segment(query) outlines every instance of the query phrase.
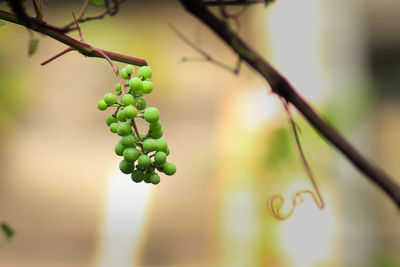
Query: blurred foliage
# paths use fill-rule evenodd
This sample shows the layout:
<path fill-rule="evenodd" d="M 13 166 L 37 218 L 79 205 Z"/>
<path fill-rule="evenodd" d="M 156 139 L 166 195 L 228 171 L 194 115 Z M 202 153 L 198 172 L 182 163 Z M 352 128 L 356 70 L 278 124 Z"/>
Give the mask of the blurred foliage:
<path fill-rule="evenodd" d="M 266 157 L 266 167 L 276 169 L 280 168 L 288 164 L 292 161 L 294 149 L 293 143 L 293 139 L 288 124 L 278 128 L 273 131 L 267 140 L 268 142 L 268 147 Z"/>
<path fill-rule="evenodd" d="M 0 20 L 0 26 L 2 26 L 6 24 L 6 23 Z"/>
<path fill-rule="evenodd" d="M 95 6 L 104 6 L 105 2 L 104 0 L 90 0 L 90 3 Z"/>
<path fill-rule="evenodd" d="M 15 232 L 13 228 L 11 228 L 11 226 L 6 223 L 2 222 L 4 223 L 1 223 L 1 227 L 2 231 L 8 239 L 12 238 L 14 236 Z"/>
<path fill-rule="evenodd" d="M 32 56 L 37 50 L 39 43 L 39 39 L 35 38 L 36 39 L 32 39 L 29 41 L 28 48 L 28 56 Z"/>
<path fill-rule="evenodd" d="M 400 259 L 396 253 L 384 252 L 372 259 L 371 262 L 370 267 L 396 267 L 400 266 Z"/>

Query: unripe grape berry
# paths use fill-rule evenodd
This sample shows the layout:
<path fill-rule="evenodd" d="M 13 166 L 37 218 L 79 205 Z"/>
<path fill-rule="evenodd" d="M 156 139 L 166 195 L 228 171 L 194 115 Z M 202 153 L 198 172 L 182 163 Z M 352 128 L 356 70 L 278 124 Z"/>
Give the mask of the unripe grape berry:
<path fill-rule="evenodd" d="M 143 141 L 147 136 L 146 134 L 142 133 L 141 132 L 140 136 Z"/>
<path fill-rule="evenodd" d="M 149 124 L 149 129 L 152 131 L 157 131 L 161 129 L 162 129 L 162 125 L 160 121 L 155 121 L 157 122 L 153 122 Z"/>
<path fill-rule="evenodd" d="M 139 91 L 141 90 L 143 85 L 142 86 L 142 81 L 137 77 L 132 77 L 129 81 L 129 88 L 133 91 Z"/>
<path fill-rule="evenodd" d="M 164 138 L 160 138 L 155 140 L 156 146 L 156 150 L 159 151 L 166 151 L 167 147 L 168 147 L 167 142 Z"/>
<path fill-rule="evenodd" d="M 150 158 L 148 157 L 150 156 L 144 155 L 140 155 L 138 159 L 138 163 L 142 168 L 146 168 L 150 166 L 151 162 Z"/>
<path fill-rule="evenodd" d="M 125 174 L 129 174 L 130 173 L 134 170 L 134 166 L 133 163 L 129 162 L 125 160 L 122 160 L 119 165 L 120 170 Z"/>
<path fill-rule="evenodd" d="M 144 172 L 142 173 L 143 181 L 146 183 L 150 183 L 150 178 L 151 174 L 146 172 Z"/>
<path fill-rule="evenodd" d="M 114 152 L 115 150 L 115 152 L 118 156 L 122 156 L 123 154 L 123 152 L 125 148 L 121 143 L 118 143 L 115 147 Z"/>
<path fill-rule="evenodd" d="M 133 95 L 129 94 L 125 94 L 121 99 L 122 104 L 126 105 L 124 106 L 133 105 L 135 101 L 135 100 Z"/>
<path fill-rule="evenodd" d="M 117 95 L 120 95 L 122 92 L 121 84 L 119 83 L 118 82 L 115 86 L 115 91 Z"/>
<path fill-rule="evenodd" d="M 153 89 L 153 85 L 151 81 L 143 81 L 142 84 L 142 91 L 144 94 L 148 94 L 152 92 Z"/>
<path fill-rule="evenodd" d="M 125 160 L 129 162 L 133 162 L 137 160 L 140 154 L 138 150 L 134 148 L 126 148 L 123 152 L 123 156 Z"/>
<path fill-rule="evenodd" d="M 167 150 L 165 152 L 167 155 L 167 157 L 170 153 L 170 149 L 168 147 Z"/>
<path fill-rule="evenodd" d="M 98 109 L 102 111 L 106 110 L 108 106 L 106 102 L 104 100 L 100 100 L 97 105 Z"/>
<path fill-rule="evenodd" d="M 117 115 L 117 119 L 122 122 L 125 122 L 126 120 L 125 115 L 124 117 L 124 112 L 120 111 Z"/>
<path fill-rule="evenodd" d="M 128 135 L 131 131 L 131 125 L 127 122 L 123 122 L 125 123 L 121 123 L 118 127 L 117 130 L 117 134 L 121 136 L 123 136 Z"/>
<path fill-rule="evenodd" d="M 161 128 L 160 130 L 154 131 L 151 132 L 150 135 L 153 139 L 158 139 L 162 137 L 163 136 L 163 132 Z"/>
<path fill-rule="evenodd" d="M 143 149 L 148 152 L 155 151 L 156 149 L 156 141 L 153 139 L 148 139 L 143 142 Z"/>
<path fill-rule="evenodd" d="M 137 116 L 137 109 L 135 107 L 131 106 L 128 106 L 123 109 L 124 117 L 128 119 L 131 119 Z"/>
<path fill-rule="evenodd" d="M 165 152 L 160 151 L 156 153 L 154 157 L 154 161 L 158 164 L 160 165 L 164 163 L 165 163 L 167 156 Z"/>
<path fill-rule="evenodd" d="M 125 147 L 133 147 L 135 143 L 136 139 L 132 134 L 128 134 L 128 135 L 123 136 L 120 141 L 121 144 Z"/>
<path fill-rule="evenodd" d="M 138 110 L 142 110 L 146 108 L 146 101 L 143 97 L 139 97 L 135 99 L 135 101 L 134 105 Z"/>
<path fill-rule="evenodd" d="M 154 173 L 150 175 L 149 179 L 150 183 L 154 184 L 158 184 L 160 181 L 160 176 L 158 174 Z"/>
<path fill-rule="evenodd" d="M 167 162 L 166 161 L 163 165 L 163 172 L 167 175 L 172 175 L 176 173 L 176 167 L 173 163 Z"/>
<path fill-rule="evenodd" d="M 111 114 L 109 114 L 106 118 L 106 123 L 109 127 L 112 123 L 117 123 L 118 121 L 118 119 Z"/>
<path fill-rule="evenodd" d="M 107 93 L 106 95 L 105 93 L 104 99 L 105 103 L 109 106 L 111 106 L 117 102 L 117 97 L 112 93 Z"/>
<path fill-rule="evenodd" d="M 150 108 L 146 108 L 144 112 L 144 119 L 148 122 L 155 122 L 159 120 L 160 116 L 158 109 L 154 107 L 148 107 Z"/>
<path fill-rule="evenodd" d="M 133 66 L 129 64 L 129 66 L 128 64 L 125 68 L 125 72 L 129 75 L 132 75 L 134 71 L 134 67 Z"/>
<path fill-rule="evenodd" d="M 152 72 L 151 68 L 147 66 L 142 66 L 144 67 L 139 68 L 138 72 L 138 76 L 142 78 L 144 79 L 142 80 L 150 79 L 152 76 Z"/>
<path fill-rule="evenodd" d="M 143 173 L 139 170 L 134 170 L 131 175 L 132 181 L 133 181 L 137 183 L 142 182 L 143 180 Z"/>
<path fill-rule="evenodd" d="M 112 123 L 109 127 L 111 132 L 113 133 L 117 133 L 117 129 L 119 125 L 118 123 Z"/>
<path fill-rule="evenodd" d="M 123 79 L 127 79 L 128 77 L 128 73 L 127 75 L 126 71 L 124 67 L 120 72 L 121 78 Z"/>

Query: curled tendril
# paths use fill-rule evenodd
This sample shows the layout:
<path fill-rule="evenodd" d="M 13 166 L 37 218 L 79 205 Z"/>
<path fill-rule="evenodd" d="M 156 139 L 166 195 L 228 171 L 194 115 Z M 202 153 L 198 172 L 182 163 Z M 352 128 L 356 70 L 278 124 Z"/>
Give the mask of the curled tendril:
<path fill-rule="evenodd" d="M 285 203 L 285 199 L 280 195 L 275 195 L 271 197 L 268 201 L 268 209 L 271 213 L 274 218 L 281 220 L 285 220 L 289 218 L 293 213 L 298 204 L 303 202 L 302 195 L 309 194 L 313 199 L 318 208 L 321 210 L 325 208 L 325 204 L 319 189 L 312 171 L 306 160 L 300 141 L 298 134 L 298 130 L 297 126 L 294 121 L 288 104 L 285 99 L 281 98 L 283 105 L 288 116 L 291 130 L 293 137 L 294 137 L 298 153 L 304 169 L 313 187 L 314 191 L 308 190 L 302 190 L 297 192 L 292 195 L 292 204 L 291 208 L 287 214 L 281 214 L 281 209 Z"/>

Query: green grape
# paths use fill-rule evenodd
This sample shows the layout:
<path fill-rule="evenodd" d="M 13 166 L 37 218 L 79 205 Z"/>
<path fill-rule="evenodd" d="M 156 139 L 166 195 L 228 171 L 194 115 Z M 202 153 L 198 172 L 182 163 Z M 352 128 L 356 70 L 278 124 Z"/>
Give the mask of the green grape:
<path fill-rule="evenodd" d="M 106 102 L 104 100 L 100 100 L 97 105 L 98 109 L 102 111 L 106 110 L 108 106 Z"/>
<path fill-rule="evenodd" d="M 154 107 L 148 107 L 150 108 L 146 108 L 144 112 L 144 119 L 148 122 L 155 122 L 159 120 L 160 116 L 158 109 Z"/>
<path fill-rule="evenodd" d="M 160 138 L 155 140 L 156 144 L 156 150 L 159 151 L 166 151 L 167 147 L 168 148 L 167 142 L 164 138 Z"/>
<path fill-rule="evenodd" d="M 151 81 L 143 81 L 142 84 L 142 91 L 144 94 L 148 94 L 152 92 L 153 89 L 153 85 Z"/>
<path fill-rule="evenodd" d="M 126 71 L 124 67 L 120 72 L 121 78 L 123 79 L 127 79 L 128 77 L 128 73 L 127 75 Z"/>
<path fill-rule="evenodd" d="M 117 119 L 122 122 L 125 122 L 126 120 L 125 115 L 124 117 L 124 112 L 120 111 L 117 115 Z"/>
<path fill-rule="evenodd" d="M 123 151 L 123 156 L 125 160 L 129 162 L 133 162 L 137 160 L 140 154 L 140 153 L 137 149 L 133 148 L 128 148 Z"/>
<path fill-rule="evenodd" d="M 165 162 L 162 167 L 163 167 L 163 172 L 167 175 L 172 175 L 176 173 L 176 166 L 172 163 L 169 162 Z"/>
<path fill-rule="evenodd" d="M 146 108 L 146 102 L 144 98 L 143 97 L 139 97 L 135 99 L 135 101 L 134 105 L 138 110 L 142 110 Z"/>
<path fill-rule="evenodd" d="M 150 183 L 150 178 L 151 174 L 146 172 L 144 172 L 142 173 L 143 181 L 146 183 Z"/>
<path fill-rule="evenodd" d="M 133 171 L 131 175 L 132 181 L 136 182 L 137 183 L 142 182 L 144 177 L 143 178 L 143 174 L 139 169 L 138 171 L 137 169 Z"/>
<path fill-rule="evenodd" d="M 128 75 L 132 75 L 134 71 L 134 67 L 133 66 L 129 64 L 129 66 L 128 64 L 125 68 L 125 70 Z"/>
<path fill-rule="evenodd" d="M 141 134 L 140 135 L 141 139 L 144 140 L 147 136 L 147 135 L 143 133 Z"/>
<path fill-rule="evenodd" d="M 109 127 L 112 123 L 117 123 L 118 121 L 118 119 L 114 116 L 111 114 L 109 114 L 106 118 L 106 123 Z"/>
<path fill-rule="evenodd" d="M 165 152 L 167 155 L 167 157 L 170 153 L 170 149 L 168 147 L 167 150 Z"/>
<path fill-rule="evenodd" d="M 133 105 L 135 101 L 135 100 L 133 95 L 129 94 L 125 94 L 121 99 L 122 104 L 126 105 L 124 106 Z"/>
<path fill-rule="evenodd" d="M 117 102 L 117 97 L 112 93 L 107 93 L 106 95 L 105 93 L 104 99 L 105 103 L 109 106 L 111 106 Z"/>
<path fill-rule="evenodd" d="M 164 163 L 166 160 L 167 156 L 165 152 L 160 151 L 156 153 L 154 157 L 154 161 L 158 164 L 160 165 Z"/>
<path fill-rule="evenodd" d="M 119 125 L 118 123 L 111 123 L 109 127 L 111 132 L 113 133 L 117 133 L 117 129 Z"/>
<path fill-rule="evenodd" d="M 157 131 L 161 129 L 162 129 L 162 125 L 160 121 L 155 121 L 157 122 L 153 122 L 149 124 L 149 129 L 152 131 Z"/>
<path fill-rule="evenodd" d="M 142 78 L 144 79 L 142 80 L 150 79 L 152 76 L 152 72 L 151 68 L 147 66 L 142 66 L 144 67 L 139 68 L 138 72 L 138 76 Z"/>
<path fill-rule="evenodd" d="M 158 184 L 160 181 L 160 176 L 158 174 L 154 173 L 150 175 L 149 179 L 150 183 L 154 184 Z"/>
<path fill-rule="evenodd" d="M 152 131 L 150 134 L 150 136 L 154 139 L 158 139 L 162 137 L 163 136 L 163 132 L 161 128 L 160 130 L 156 131 Z"/>
<path fill-rule="evenodd" d="M 122 156 L 123 154 L 123 152 L 125 148 L 121 143 L 118 143 L 115 147 L 114 152 L 115 150 L 115 152 L 118 156 Z"/>
<path fill-rule="evenodd" d="M 134 166 L 133 163 L 129 162 L 125 160 L 122 160 L 119 165 L 120 170 L 125 174 L 129 174 L 130 173 L 134 170 Z"/>
<path fill-rule="evenodd" d="M 117 95 L 120 95 L 122 92 L 121 84 L 119 83 L 118 82 L 115 86 L 115 91 Z"/>
<path fill-rule="evenodd" d="M 129 122 L 124 122 L 120 124 L 117 129 L 117 134 L 121 136 L 125 136 L 129 134 L 131 131 L 131 126 Z"/>
<path fill-rule="evenodd" d="M 128 135 L 123 136 L 120 141 L 123 146 L 126 147 L 133 147 L 135 143 L 136 139 L 132 134 L 128 134 Z"/>
<path fill-rule="evenodd" d="M 150 160 L 149 156 L 145 155 L 140 155 L 138 159 L 138 163 L 141 167 L 145 169 L 150 166 L 151 162 L 151 158 Z"/>
<path fill-rule="evenodd" d="M 123 109 L 124 117 L 128 119 L 132 119 L 137 116 L 137 109 L 135 107 L 131 106 L 128 106 Z"/>
<path fill-rule="evenodd" d="M 129 81 L 129 88 L 133 91 L 139 91 L 141 90 L 143 85 L 142 86 L 142 81 L 137 77 L 132 77 Z"/>
<path fill-rule="evenodd" d="M 143 142 L 143 149 L 148 152 L 155 151 L 156 149 L 156 141 L 153 139 L 148 139 Z"/>

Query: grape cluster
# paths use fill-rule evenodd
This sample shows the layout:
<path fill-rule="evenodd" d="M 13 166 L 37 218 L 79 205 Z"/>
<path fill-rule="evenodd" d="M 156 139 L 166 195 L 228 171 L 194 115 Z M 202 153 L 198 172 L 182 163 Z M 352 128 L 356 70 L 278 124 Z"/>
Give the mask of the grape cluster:
<path fill-rule="evenodd" d="M 115 153 L 123 158 L 119 165 L 120 170 L 125 174 L 130 174 L 133 181 L 138 183 L 143 181 L 147 183 L 158 184 L 160 181 L 160 177 L 156 172 L 156 170 L 172 176 L 176 171 L 176 166 L 172 163 L 167 161 L 167 157 L 170 152 L 167 142 L 163 137 L 163 133 L 159 110 L 154 107 L 146 107 L 146 101 L 143 95 L 153 92 L 153 85 L 150 80 L 152 76 L 152 70 L 147 66 L 139 67 L 136 77 L 134 74 L 135 70 L 132 65 L 128 65 L 119 72 L 125 84 L 117 83 L 115 87 L 115 93 L 109 93 L 105 94 L 104 99 L 100 100 L 97 105 L 98 109 L 102 111 L 112 107 L 117 109 L 106 117 L 106 122 L 111 132 L 121 136 L 119 143 L 115 147 Z M 140 134 L 135 122 L 135 118 L 140 118 L 149 123 L 147 133 L 145 134 Z"/>

